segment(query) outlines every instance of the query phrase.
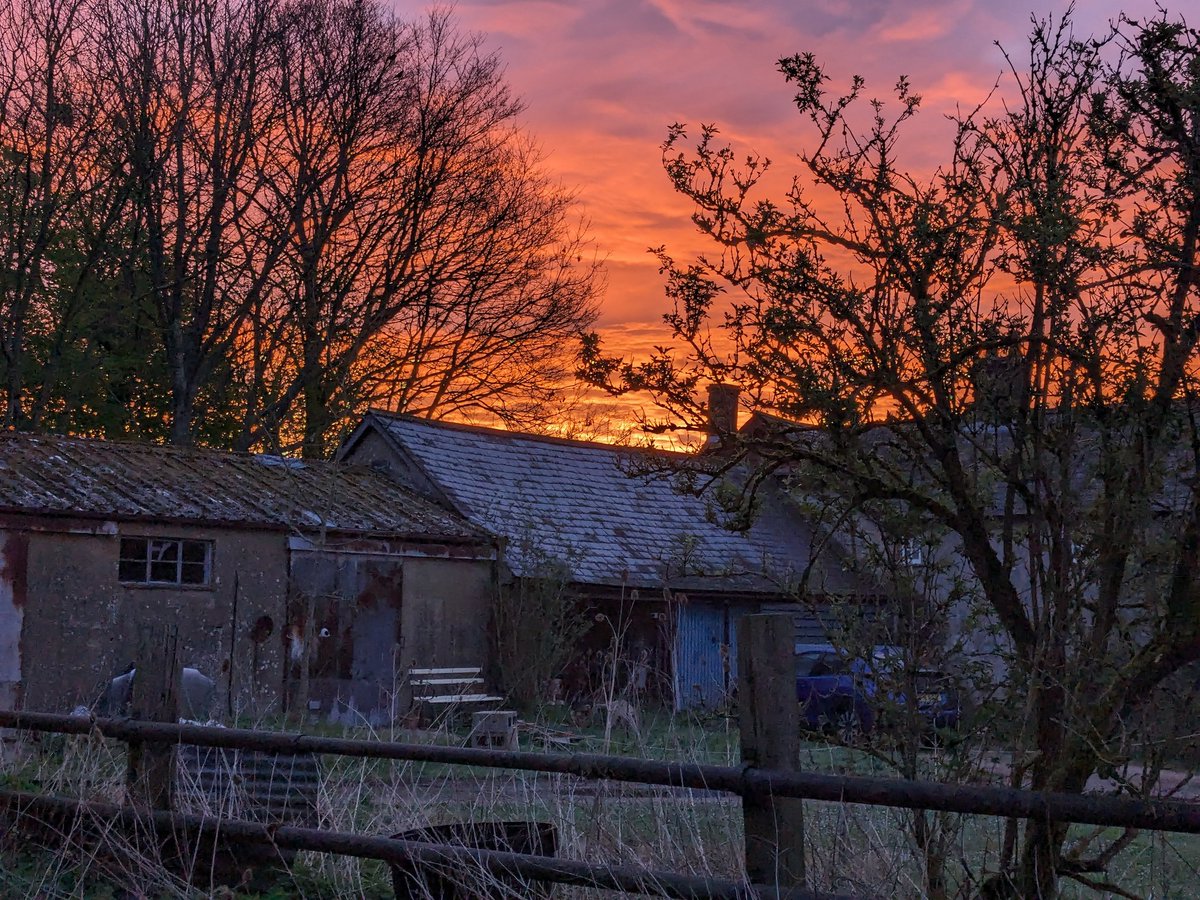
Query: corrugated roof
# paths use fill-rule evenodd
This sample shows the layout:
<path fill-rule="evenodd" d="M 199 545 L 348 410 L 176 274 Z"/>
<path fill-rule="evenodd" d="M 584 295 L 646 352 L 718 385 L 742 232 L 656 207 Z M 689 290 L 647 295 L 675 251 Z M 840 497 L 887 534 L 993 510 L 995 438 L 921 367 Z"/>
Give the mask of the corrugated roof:
<path fill-rule="evenodd" d="M 262 526 L 312 532 L 321 529 L 368 534 L 463 539 L 486 538 L 461 517 L 439 507 L 370 468 L 323 461 L 302 461 L 272 456 L 2 432 L 0 436 L 0 511 L 126 519 L 145 519 Z"/>
<path fill-rule="evenodd" d="M 675 490 L 669 478 L 629 474 L 671 454 L 444 423 L 372 412 L 372 421 L 409 455 L 461 513 L 477 525 L 509 538 L 508 561 L 518 574 L 531 574 L 543 554 L 568 562 L 577 582 L 647 588 L 777 591 L 809 565 L 812 553 L 811 533 L 798 510 L 782 502 L 766 502 L 747 533 L 733 532 L 716 522 L 713 498 Z M 857 585 L 838 563 L 814 567 L 808 584 L 815 590 L 852 593 Z"/>

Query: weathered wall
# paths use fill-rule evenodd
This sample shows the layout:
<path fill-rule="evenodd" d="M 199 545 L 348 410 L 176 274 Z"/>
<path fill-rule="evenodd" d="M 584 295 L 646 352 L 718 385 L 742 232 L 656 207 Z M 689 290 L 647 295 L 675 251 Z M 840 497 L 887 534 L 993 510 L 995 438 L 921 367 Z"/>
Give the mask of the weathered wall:
<path fill-rule="evenodd" d="M 291 562 L 292 583 L 288 624 L 289 708 L 305 707 L 308 714 L 332 721 L 381 723 L 407 707 L 407 670 L 414 667 L 467 666 L 487 667 L 489 660 L 488 626 L 492 601 L 492 560 L 458 556 L 426 556 L 416 547 L 394 547 L 391 553 L 326 548 L 294 549 Z"/>
<path fill-rule="evenodd" d="M 399 556 L 318 549 L 292 552 L 288 629 L 289 710 L 303 704 L 310 714 L 336 721 L 380 723 L 388 719 L 399 678 L 396 661 L 400 639 L 400 613 L 402 598 L 403 558 Z"/>
<path fill-rule="evenodd" d="M 669 703 L 674 695 L 673 678 L 673 644 L 675 629 L 671 607 L 660 597 L 644 591 L 636 600 L 607 592 L 590 592 L 581 586 L 577 604 L 588 628 L 577 643 L 561 675 L 563 698 L 573 704 L 595 702 L 612 688 L 612 662 L 615 637 L 617 657 L 616 690 L 622 694 L 631 693 L 638 702 Z"/>
<path fill-rule="evenodd" d="M 359 693 L 358 708 L 386 708 L 409 666 L 488 665 L 494 565 L 488 546 L 410 545 L 372 542 L 341 552 L 306 552 L 289 549 L 289 536 L 277 531 L 66 520 L 53 517 L 20 517 L 20 521 L 0 520 L 0 707 L 21 703 L 28 709 L 60 711 L 95 703 L 108 681 L 135 660 L 140 627 L 172 622 L 179 626 L 182 663 L 209 675 L 218 685 L 214 713 L 225 718 L 229 711 L 257 716 L 283 710 L 289 663 L 295 693 L 299 657 L 288 662 L 296 648 L 310 652 L 312 685 L 325 679 L 330 701 L 348 684 Z M 131 585 L 118 581 L 118 560 L 121 535 L 212 541 L 212 582 L 202 587 Z"/>
<path fill-rule="evenodd" d="M 493 596 L 493 563 L 487 560 L 412 558 L 405 561 L 403 585 L 401 666 L 405 669 L 417 667 L 488 666 L 490 658 L 489 630 Z"/>
<path fill-rule="evenodd" d="M 389 477 L 434 502 L 443 503 L 443 496 L 439 488 L 421 472 L 419 468 L 399 452 L 380 434 L 372 428 L 366 431 L 344 457 L 342 461 L 356 465 L 372 465 L 380 468 Z"/>
<path fill-rule="evenodd" d="M 22 673 L 21 638 L 27 590 L 28 550 L 28 534 L 16 531 L 0 531 L 0 707 L 8 709 L 16 708 L 20 704 Z"/>
<path fill-rule="evenodd" d="M 92 704 L 106 681 L 134 660 L 139 626 L 171 622 L 179 626 L 181 660 L 217 681 L 217 714 L 232 709 L 257 716 L 278 709 L 282 694 L 282 631 L 285 614 L 287 571 L 286 536 L 276 532 L 173 526 L 123 524 L 106 534 L 29 531 L 22 653 L 25 709 L 66 710 L 80 704 Z M 118 582 L 117 563 L 121 535 L 213 540 L 212 577 L 210 586 L 191 588 L 125 585 Z"/>

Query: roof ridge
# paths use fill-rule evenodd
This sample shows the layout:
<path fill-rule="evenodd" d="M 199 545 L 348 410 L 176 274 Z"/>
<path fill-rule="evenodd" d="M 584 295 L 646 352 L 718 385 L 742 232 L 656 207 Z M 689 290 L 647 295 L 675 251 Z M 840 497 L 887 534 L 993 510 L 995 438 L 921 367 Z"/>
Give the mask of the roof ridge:
<path fill-rule="evenodd" d="M 573 446 L 585 449 L 595 449 L 613 453 L 622 452 L 681 458 L 691 458 L 696 454 L 686 452 L 646 446 L 640 446 L 539 434 L 481 425 L 430 419 L 420 416 L 371 407 L 366 414 L 390 420 L 404 422 L 437 429 L 478 434 L 485 437 L 497 437 L 563 446 Z"/>
<path fill-rule="evenodd" d="M 143 453 L 164 453 L 179 457 L 196 456 L 206 456 L 253 461 L 263 457 L 275 457 L 286 460 L 292 460 L 313 466 L 337 465 L 359 468 L 358 464 L 340 463 L 330 459 L 314 459 L 243 450 L 232 450 L 203 446 L 183 446 L 172 444 L 153 443 L 133 437 L 123 436 L 116 439 L 6 430 L 0 432 L 0 441 L 18 440 L 43 442 L 50 444 L 112 448 Z"/>

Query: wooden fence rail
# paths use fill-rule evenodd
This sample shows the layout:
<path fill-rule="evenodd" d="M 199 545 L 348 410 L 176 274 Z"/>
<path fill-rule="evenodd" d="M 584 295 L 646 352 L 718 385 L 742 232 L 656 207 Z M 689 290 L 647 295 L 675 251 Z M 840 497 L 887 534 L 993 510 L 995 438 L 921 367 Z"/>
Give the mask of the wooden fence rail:
<path fill-rule="evenodd" d="M 0 711 L 0 727 L 78 735 L 95 733 L 115 740 L 181 744 L 290 753 L 306 752 L 353 757 L 438 763 L 572 775 L 588 779 L 721 791 L 741 796 L 769 796 L 1018 818 L 1041 818 L 1074 823 L 1200 834 L 1200 803 L 1031 791 L 991 785 L 951 785 L 892 778 L 783 771 L 695 763 L 669 762 L 585 753 L 544 753 L 337 738 L 300 734 L 19 711 Z"/>
<path fill-rule="evenodd" d="M 649 870 L 630 866 L 590 864 L 578 861 L 290 826 L 258 823 L 207 816 L 196 816 L 0 789 L 0 810 L 40 821 L 66 832 L 86 819 L 133 828 L 151 826 L 159 833 L 254 844 L 280 850 L 307 850 L 396 863 L 456 863 L 484 869 L 497 876 L 519 876 L 533 880 L 691 900 L 854 900 L 847 897 L 801 889 L 778 890 L 726 879 Z"/>

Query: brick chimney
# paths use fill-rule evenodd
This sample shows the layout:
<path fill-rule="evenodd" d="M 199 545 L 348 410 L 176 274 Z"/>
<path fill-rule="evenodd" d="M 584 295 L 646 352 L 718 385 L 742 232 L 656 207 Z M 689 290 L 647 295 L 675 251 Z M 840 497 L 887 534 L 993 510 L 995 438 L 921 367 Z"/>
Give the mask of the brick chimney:
<path fill-rule="evenodd" d="M 708 429 L 709 443 L 713 443 L 719 437 L 736 431 L 738 416 L 738 400 L 741 388 L 733 384 L 713 383 L 708 388 Z"/>

